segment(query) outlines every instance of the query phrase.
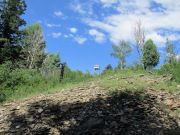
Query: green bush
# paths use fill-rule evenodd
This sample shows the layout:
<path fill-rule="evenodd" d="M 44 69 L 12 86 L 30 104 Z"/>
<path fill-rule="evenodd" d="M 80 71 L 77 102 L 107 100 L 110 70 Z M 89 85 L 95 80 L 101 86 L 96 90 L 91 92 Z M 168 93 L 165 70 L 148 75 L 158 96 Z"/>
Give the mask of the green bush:
<path fill-rule="evenodd" d="M 45 72 L 45 71 L 41 69 L 37 70 L 35 69 L 15 68 L 11 62 L 7 62 L 4 64 L 0 65 L 0 102 L 2 102 L 6 100 L 7 99 L 11 98 L 15 95 L 19 95 L 17 94 L 24 95 L 32 94 L 30 93 L 42 92 L 55 87 L 64 83 L 78 82 L 86 80 L 92 77 L 90 73 L 83 73 L 80 71 L 71 71 L 67 66 L 65 69 L 64 78 L 62 82 L 60 82 L 60 71 L 58 68 L 54 68 Z"/>
<path fill-rule="evenodd" d="M 85 73 L 81 73 L 83 72 L 76 70 L 78 71 L 72 71 L 68 68 L 65 68 L 65 70 L 63 82 L 77 82 L 81 81 L 86 80 L 92 77 L 92 76 L 89 72 Z"/>
<path fill-rule="evenodd" d="M 143 70 L 144 69 L 142 64 L 139 62 L 134 62 L 131 66 L 127 67 L 132 70 L 137 70 L 135 71 L 139 70 Z"/>
<path fill-rule="evenodd" d="M 172 75 L 172 79 L 176 81 L 176 82 L 180 82 L 180 62 L 174 62 L 171 64 L 166 64 L 161 67 L 159 71 L 160 74 L 171 74 Z"/>

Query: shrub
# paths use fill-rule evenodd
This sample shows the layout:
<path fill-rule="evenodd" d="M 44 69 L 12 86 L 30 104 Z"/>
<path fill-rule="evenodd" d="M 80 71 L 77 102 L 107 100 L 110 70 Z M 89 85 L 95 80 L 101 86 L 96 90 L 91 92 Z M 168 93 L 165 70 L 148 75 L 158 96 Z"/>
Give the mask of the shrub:
<path fill-rule="evenodd" d="M 163 65 L 159 71 L 160 74 L 171 74 L 172 76 L 172 80 L 173 78 L 176 82 L 180 82 L 180 62 L 175 62 L 175 61 L 171 64 L 167 64 Z"/>
<path fill-rule="evenodd" d="M 144 69 L 142 64 L 139 62 L 134 62 L 129 68 L 129 69 L 134 70 L 143 70 Z"/>

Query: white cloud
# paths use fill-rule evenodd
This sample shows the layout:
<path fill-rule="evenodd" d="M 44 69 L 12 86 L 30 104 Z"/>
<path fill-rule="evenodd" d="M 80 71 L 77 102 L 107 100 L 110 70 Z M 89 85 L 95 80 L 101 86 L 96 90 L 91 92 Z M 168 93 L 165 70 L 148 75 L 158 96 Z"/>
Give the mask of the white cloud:
<path fill-rule="evenodd" d="M 164 9 L 164 11 L 162 12 L 155 12 L 150 9 L 151 4 L 151 0 L 144 0 L 140 2 L 139 0 L 127 0 L 121 1 L 119 0 L 117 6 L 117 13 L 106 16 L 101 22 L 97 19 L 91 18 L 87 18 L 83 19 L 85 23 L 92 27 L 92 29 L 96 29 L 96 28 L 108 33 L 110 35 L 110 39 L 113 43 L 117 43 L 118 41 L 122 39 L 134 42 L 133 32 L 133 28 L 135 24 L 136 21 L 140 19 L 141 20 L 146 32 L 146 38 L 152 38 L 161 48 L 164 43 L 167 36 L 171 38 L 173 40 L 180 40 L 180 36 L 178 36 L 175 32 L 170 34 L 165 34 L 163 35 L 158 33 L 157 29 L 166 29 L 172 31 L 170 30 L 180 31 L 180 21 L 177 21 L 180 15 L 180 1 L 173 2 L 172 0 L 160 0 L 154 1 L 159 3 Z M 101 0 L 101 2 L 107 3 L 111 4 L 111 0 Z M 112 0 L 112 3 L 117 2 Z M 158 8 L 160 7 L 155 7 Z"/>
<path fill-rule="evenodd" d="M 113 4 L 114 4 L 118 2 L 118 0 L 100 0 L 100 1 L 103 5 L 105 7 L 109 7 Z"/>
<path fill-rule="evenodd" d="M 54 15 L 59 17 L 64 15 L 63 14 L 61 11 L 56 11 L 55 10 Z"/>
<path fill-rule="evenodd" d="M 77 32 L 77 28 L 73 27 L 71 27 L 70 30 L 71 33 L 76 33 Z"/>
<path fill-rule="evenodd" d="M 85 1 L 81 2 L 76 0 L 76 1 L 71 4 L 71 9 L 75 12 L 79 13 L 81 15 L 89 16 L 93 14 L 93 5 L 95 2 L 95 0 L 91 1 Z"/>
<path fill-rule="evenodd" d="M 85 14 L 86 12 L 83 8 L 83 6 L 78 2 L 75 3 L 74 2 L 72 6 L 71 4 L 72 11 L 73 9 L 76 13 L 77 12 L 81 14 Z"/>
<path fill-rule="evenodd" d="M 53 38 L 59 38 L 62 34 L 59 32 L 53 32 L 52 35 Z"/>
<path fill-rule="evenodd" d="M 61 25 L 59 24 L 53 24 L 47 23 L 46 26 L 50 28 L 55 27 L 61 27 Z"/>
<path fill-rule="evenodd" d="M 95 29 L 91 29 L 90 31 L 89 29 L 89 34 L 94 37 L 96 42 L 100 43 L 104 42 L 105 38 L 105 35 L 104 34 L 100 32 Z"/>
<path fill-rule="evenodd" d="M 87 40 L 87 39 L 83 37 L 77 36 L 78 37 L 74 37 L 74 40 L 79 44 L 84 44 Z"/>
<path fill-rule="evenodd" d="M 65 39 L 66 38 L 70 37 L 68 35 L 64 35 Z"/>

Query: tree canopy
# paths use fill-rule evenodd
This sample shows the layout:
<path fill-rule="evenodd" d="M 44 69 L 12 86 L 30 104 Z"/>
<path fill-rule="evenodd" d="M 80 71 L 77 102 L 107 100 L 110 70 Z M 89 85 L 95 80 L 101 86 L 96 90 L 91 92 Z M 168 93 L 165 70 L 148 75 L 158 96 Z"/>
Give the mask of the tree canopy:
<path fill-rule="evenodd" d="M 111 55 L 119 59 L 120 63 L 121 67 L 120 65 L 121 69 L 124 69 L 126 62 L 126 58 L 130 53 L 132 50 L 132 49 L 128 42 L 127 42 L 123 40 L 122 39 L 118 45 L 112 45 L 113 53 Z"/>
<path fill-rule="evenodd" d="M 156 66 L 159 62 L 159 58 L 160 56 L 157 50 L 157 47 L 156 46 L 151 39 L 150 39 L 146 41 L 143 49 L 143 55 L 142 59 L 144 66 L 145 69 L 151 69 Z"/>

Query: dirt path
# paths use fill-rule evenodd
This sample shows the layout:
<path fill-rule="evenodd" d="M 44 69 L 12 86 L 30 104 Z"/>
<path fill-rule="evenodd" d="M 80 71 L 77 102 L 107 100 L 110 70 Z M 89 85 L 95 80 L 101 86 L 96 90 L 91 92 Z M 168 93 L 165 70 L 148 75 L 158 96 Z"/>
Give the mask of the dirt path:
<path fill-rule="evenodd" d="M 94 82 L 90 82 L 87 86 L 76 88 L 58 93 L 47 95 L 40 95 L 36 97 L 17 102 L 7 103 L 0 107 L 0 134 L 15 134 L 19 135 L 30 134 L 47 135 L 45 134 L 60 135 L 58 134 L 67 135 L 136 135 L 180 135 L 180 126 L 179 115 L 170 115 L 168 111 L 163 109 L 162 103 L 166 103 L 166 106 L 173 110 L 177 109 L 180 102 L 171 95 L 168 95 L 168 93 L 157 93 L 153 90 L 148 90 L 142 93 L 136 92 L 118 92 L 110 93 L 102 88 L 101 88 Z M 166 96 L 172 97 L 167 99 Z"/>

